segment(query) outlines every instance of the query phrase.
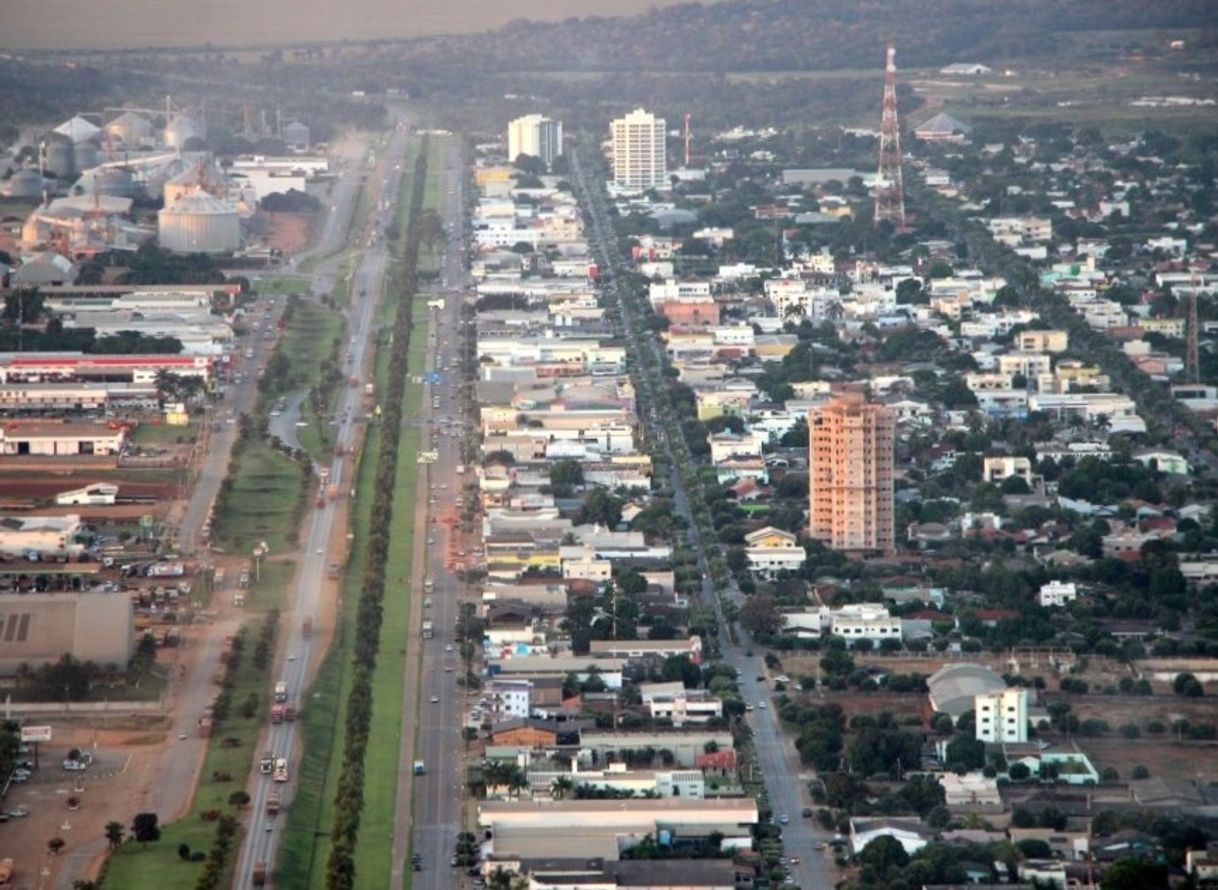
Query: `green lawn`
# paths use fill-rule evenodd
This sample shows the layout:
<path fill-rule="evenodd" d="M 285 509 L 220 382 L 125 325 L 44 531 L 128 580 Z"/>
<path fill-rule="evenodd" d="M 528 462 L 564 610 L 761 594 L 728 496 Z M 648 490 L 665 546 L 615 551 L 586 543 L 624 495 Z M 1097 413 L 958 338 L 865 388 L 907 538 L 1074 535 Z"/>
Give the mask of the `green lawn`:
<path fill-rule="evenodd" d="M 222 550 L 229 553 L 248 553 L 259 541 L 265 541 L 272 553 L 282 552 L 293 546 L 300 514 L 301 470 L 291 459 L 263 442 L 254 441 L 247 445 L 239 458 L 238 469 L 231 492 L 219 496 L 212 538 Z"/>
<path fill-rule="evenodd" d="M 251 586 L 247 591 L 245 611 L 255 613 L 263 613 L 276 608 L 282 610 L 286 609 L 288 588 L 293 580 L 296 564 L 293 560 L 280 559 L 272 561 L 263 561 L 258 574 L 260 580 L 255 580 L 251 571 Z"/>
<path fill-rule="evenodd" d="M 286 384 L 275 396 L 303 387 L 313 388 L 320 379 L 322 363 L 336 354 L 335 343 L 344 337 L 345 324 L 339 312 L 312 300 L 300 300 L 296 306 L 278 347 L 289 362 Z M 332 428 L 328 426 L 329 410 L 322 416 L 315 410 L 311 399 L 306 398 L 302 411 L 302 420 L 308 423 L 307 427 L 300 428 L 298 435 L 302 446 L 316 461 L 323 462 L 333 448 Z"/>
<path fill-rule="evenodd" d="M 199 427 L 197 422 L 193 421 L 185 426 L 172 426 L 162 423 L 158 424 L 140 423 L 129 433 L 129 440 L 132 444 L 140 446 L 154 446 L 172 444 L 187 444 L 193 442 L 198 433 Z"/>
<path fill-rule="evenodd" d="M 193 850 L 209 851 L 215 836 L 215 822 L 204 822 L 200 814 L 210 810 L 233 812 L 227 798 L 234 792 L 245 789 L 247 777 L 251 772 L 258 736 L 267 718 L 269 703 L 268 672 L 256 670 L 252 662 L 253 641 L 260 628 L 260 622 L 252 622 L 245 627 L 246 650 L 241 667 L 234 673 L 233 712 L 211 737 L 191 808 L 182 820 L 163 826 L 159 842 L 143 845 L 132 842 L 125 844 L 107 861 L 102 886 L 116 890 L 157 890 L 177 886 L 192 887 L 203 870 L 203 863 L 183 863 L 177 852 L 179 845 L 185 843 Z M 258 704 L 252 717 L 241 717 L 241 704 L 251 695 L 256 696 Z M 229 874 L 235 867 L 239 839 L 228 862 Z"/>
<path fill-rule="evenodd" d="M 301 294 L 310 292 L 311 284 L 308 278 L 283 276 L 274 276 L 260 279 L 255 287 L 259 294 L 273 293 L 278 294 Z"/>

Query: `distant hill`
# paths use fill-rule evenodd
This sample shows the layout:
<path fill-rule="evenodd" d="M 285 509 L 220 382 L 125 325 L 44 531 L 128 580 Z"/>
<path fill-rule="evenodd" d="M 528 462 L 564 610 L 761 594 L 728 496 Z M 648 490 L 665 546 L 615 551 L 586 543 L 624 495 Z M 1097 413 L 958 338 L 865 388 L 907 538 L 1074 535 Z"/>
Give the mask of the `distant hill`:
<path fill-rule="evenodd" d="M 1048 58 L 1060 50 L 1058 35 L 1074 31 L 1218 28 L 1218 4 L 1211 0 L 923 0 L 730 0 L 708 5 L 697 3 L 668 7 L 635 17 L 570 19 L 559 23 L 513 22 L 495 33 L 411 41 L 405 54 L 409 63 L 434 70 L 562 71 L 785 71 L 875 67 L 882 64 L 882 45 L 891 38 L 899 47 L 899 64 L 905 67 L 937 66 L 956 61 Z"/>

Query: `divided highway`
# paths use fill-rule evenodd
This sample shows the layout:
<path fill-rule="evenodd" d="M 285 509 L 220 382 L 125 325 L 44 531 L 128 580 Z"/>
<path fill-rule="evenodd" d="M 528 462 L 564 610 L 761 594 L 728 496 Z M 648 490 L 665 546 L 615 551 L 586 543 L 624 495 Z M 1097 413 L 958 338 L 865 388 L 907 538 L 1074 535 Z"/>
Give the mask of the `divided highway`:
<path fill-rule="evenodd" d="M 286 657 L 281 659 L 278 677 L 286 683 L 288 700 L 308 707 L 302 700 L 313 655 L 313 640 L 304 636 L 301 622 L 317 613 L 328 563 L 333 559 L 328 549 L 335 533 L 336 509 L 331 503 L 322 508 L 313 509 L 304 517 L 303 545 L 286 620 L 280 631 Z M 353 273 L 352 300 L 349 321 L 350 343 L 343 359 L 361 380 L 368 370 L 377 306 L 381 297 L 388 257 L 384 239 L 378 239 L 363 253 Z M 284 787 L 289 801 L 295 777 L 285 786 L 275 786 L 270 776 L 256 775 L 251 793 L 250 819 L 240 853 L 234 887 L 251 887 L 256 864 L 265 863 L 268 874 L 273 872 L 280 834 L 278 821 L 265 815 L 266 799 L 273 788 Z M 320 241 L 310 254 L 325 256 L 335 253 L 347 239 L 362 164 L 353 162 L 335 189 L 334 208 L 328 217 Z M 361 407 L 362 388 L 352 387 L 342 389 L 335 411 L 336 439 L 344 454 L 333 457 L 329 466 L 330 479 L 341 481 L 349 463 L 348 453 L 355 439 L 355 423 Z M 294 771 L 300 755 L 295 721 L 269 726 L 264 747 L 288 759 Z M 399 165 L 388 164 L 383 182 L 370 175 L 367 187 L 373 200 L 386 200 L 395 206 L 402 172 Z M 385 154 L 389 159 L 404 157 L 407 138 L 404 127 L 400 127 L 391 138 Z M 313 275 L 317 284 L 335 280 L 336 255 L 320 263 Z"/>

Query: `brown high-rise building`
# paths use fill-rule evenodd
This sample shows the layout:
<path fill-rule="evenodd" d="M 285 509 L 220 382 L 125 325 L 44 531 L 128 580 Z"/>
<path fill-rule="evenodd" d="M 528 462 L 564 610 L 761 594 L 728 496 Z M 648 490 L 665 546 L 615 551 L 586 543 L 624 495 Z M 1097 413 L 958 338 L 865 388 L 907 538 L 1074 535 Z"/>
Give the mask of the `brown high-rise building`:
<path fill-rule="evenodd" d="M 834 399 L 809 413 L 810 535 L 833 549 L 852 551 L 871 550 L 887 551 L 894 548 L 893 498 L 894 422 L 893 414 L 883 405 L 870 403 L 860 394 L 848 394 Z"/>

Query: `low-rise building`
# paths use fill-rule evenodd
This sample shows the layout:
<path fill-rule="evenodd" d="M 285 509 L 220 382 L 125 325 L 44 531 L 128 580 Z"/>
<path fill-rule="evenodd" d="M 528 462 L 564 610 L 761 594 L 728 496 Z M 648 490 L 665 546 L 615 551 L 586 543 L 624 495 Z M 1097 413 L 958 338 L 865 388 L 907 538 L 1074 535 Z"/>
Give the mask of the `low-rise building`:
<path fill-rule="evenodd" d="M 745 535 L 745 552 L 751 572 L 765 578 L 773 578 L 784 572 L 796 572 L 802 568 L 806 559 L 806 551 L 797 542 L 796 536 L 784 530 L 768 526 Z"/>
<path fill-rule="evenodd" d="M 1010 743 L 1023 743 L 1027 741 L 1028 715 L 1028 691 L 1021 688 L 1008 688 L 1002 690 L 977 694 L 974 699 L 975 739 L 991 744 Z"/>
<path fill-rule="evenodd" d="M 1077 599 L 1078 594 L 1076 584 L 1072 582 L 1050 581 L 1041 586 L 1038 593 L 1038 603 L 1043 607 L 1060 607 Z"/>

